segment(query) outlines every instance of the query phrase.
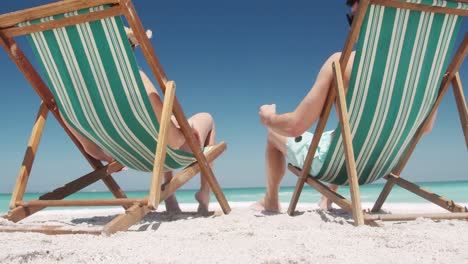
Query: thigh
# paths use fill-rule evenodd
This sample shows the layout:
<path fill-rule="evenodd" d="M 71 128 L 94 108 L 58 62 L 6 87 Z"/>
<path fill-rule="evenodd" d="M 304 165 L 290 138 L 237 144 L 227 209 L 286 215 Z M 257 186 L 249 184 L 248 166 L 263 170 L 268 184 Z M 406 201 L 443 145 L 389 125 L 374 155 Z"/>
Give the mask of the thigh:
<path fill-rule="evenodd" d="M 286 141 L 287 143 L 287 137 L 286 137 L 275 132 L 270 129 L 268 131 L 268 144 L 272 146 L 281 152 L 286 156 L 287 154 Z"/>

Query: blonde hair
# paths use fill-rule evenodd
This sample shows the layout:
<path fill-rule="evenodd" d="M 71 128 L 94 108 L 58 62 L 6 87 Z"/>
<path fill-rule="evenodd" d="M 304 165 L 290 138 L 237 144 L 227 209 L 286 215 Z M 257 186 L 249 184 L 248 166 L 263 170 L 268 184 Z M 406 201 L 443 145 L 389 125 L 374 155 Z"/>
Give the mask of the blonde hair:
<path fill-rule="evenodd" d="M 139 45 L 138 41 L 135 36 L 132 29 L 124 26 L 127 37 L 131 45 L 131 46 L 135 46 Z M 146 29 L 146 34 L 149 40 L 150 39 L 152 38 L 152 31 L 148 29 L 147 31 Z"/>

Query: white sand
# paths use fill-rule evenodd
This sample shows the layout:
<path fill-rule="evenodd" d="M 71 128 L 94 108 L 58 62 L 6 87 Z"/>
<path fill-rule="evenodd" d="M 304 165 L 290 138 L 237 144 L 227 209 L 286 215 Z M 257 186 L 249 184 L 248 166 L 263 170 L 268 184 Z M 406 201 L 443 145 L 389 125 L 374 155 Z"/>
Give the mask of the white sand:
<path fill-rule="evenodd" d="M 415 221 L 395 223 L 385 222 L 384 227 L 378 228 L 365 226 L 356 228 L 349 223 L 349 215 L 330 215 L 317 210 L 315 205 L 301 204 L 298 209 L 305 213 L 291 218 L 287 214 L 267 215 L 248 209 L 245 203 L 230 203 L 234 210 L 228 215 L 214 215 L 206 218 L 192 215 L 169 216 L 164 214 L 152 213 L 130 231 L 122 232 L 112 236 L 72 235 L 51 236 L 34 233 L 0 233 L 0 263 L 191 263 L 468 263 L 468 222 L 457 220 L 435 222 L 425 219 L 419 219 Z M 22 222 L 26 224 L 45 224 L 69 226 L 74 229 L 92 229 L 99 228 L 115 214 L 123 211 L 119 209 L 109 209 L 89 210 L 47 211 L 39 213 Z M 415 205 L 390 204 L 385 207 L 395 212 L 403 212 L 417 208 L 421 211 L 444 212 L 434 207 Z M 193 210 L 196 205 L 182 205 L 183 209 Z M 9 225 L 6 221 L 0 220 L 0 225 Z M 214 210 L 220 209 L 213 205 Z"/>

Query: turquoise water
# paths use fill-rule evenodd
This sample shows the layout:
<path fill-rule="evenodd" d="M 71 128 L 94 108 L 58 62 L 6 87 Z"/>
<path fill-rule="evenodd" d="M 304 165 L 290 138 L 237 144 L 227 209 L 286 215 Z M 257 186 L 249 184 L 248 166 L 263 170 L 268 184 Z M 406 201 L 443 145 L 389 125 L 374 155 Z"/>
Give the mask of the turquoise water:
<path fill-rule="evenodd" d="M 422 187 L 430 190 L 435 193 L 457 202 L 468 203 L 468 181 L 459 182 L 441 182 L 419 183 Z M 230 188 L 223 191 L 230 202 L 247 202 L 256 201 L 262 198 L 266 188 Z M 396 185 L 386 201 L 396 203 L 417 203 L 426 202 L 425 200 L 397 186 Z M 374 184 L 361 186 L 361 196 L 362 202 L 375 202 L 384 185 L 382 184 Z M 69 199 L 94 199 L 113 198 L 112 194 L 107 192 L 85 192 L 70 196 Z M 300 202 L 309 203 L 318 203 L 320 196 L 318 192 L 306 185 L 300 198 Z M 179 203 L 195 203 L 194 195 L 197 190 L 181 190 L 176 193 Z M 280 191 L 280 198 L 281 202 L 289 202 L 295 187 L 283 187 Z M 8 206 L 11 194 L 0 194 L 0 212 L 4 212 L 8 211 Z M 148 192 L 136 191 L 127 192 L 127 196 L 133 198 L 137 198 L 146 196 Z M 37 193 L 29 193 L 25 195 L 25 200 L 36 199 L 43 194 Z M 349 192 L 347 187 L 342 187 L 339 192 L 344 196 L 349 198 Z M 216 198 L 212 197 L 211 201 L 214 202 Z"/>

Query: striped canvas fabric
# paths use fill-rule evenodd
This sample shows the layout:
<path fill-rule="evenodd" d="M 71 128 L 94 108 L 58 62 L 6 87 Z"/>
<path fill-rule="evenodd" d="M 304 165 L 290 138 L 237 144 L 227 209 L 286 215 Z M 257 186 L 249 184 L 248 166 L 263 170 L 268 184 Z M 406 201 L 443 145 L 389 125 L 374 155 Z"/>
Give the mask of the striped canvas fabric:
<path fill-rule="evenodd" d="M 62 115 L 73 128 L 99 146 L 122 164 L 130 168 L 142 171 L 152 171 L 153 166 L 159 128 L 159 124 L 150 103 L 138 69 L 134 55 L 126 35 L 121 17 L 112 17 L 100 20 L 32 34 L 28 36 L 31 44 L 43 67 L 44 73 Z M 172 170 L 187 166 L 195 161 L 193 154 L 168 147 L 165 163 L 165 170 Z M 23 26 L 105 9 L 108 6 L 101 6 L 23 23 L 18 26 Z"/>
<path fill-rule="evenodd" d="M 430 111 L 438 94 L 438 90 L 448 65 L 462 17 L 456 16 L 370 5 L 360 32 L 350 83 L 347 93 L 346 100 L 350 117 L 350 126 L 359 180 L 359 184 L 368 184 L 390 173 L 396 166 L 417 130 Z M 323 167 L 316 178 L 328 182 L 341 185 L 348 183 L 341 130 L 338 125 Z M 418 0 L 406 0 L 405 2 L 418 3 L 446 7 L 468 9 L 468 5 L 446 1 Z"/>

